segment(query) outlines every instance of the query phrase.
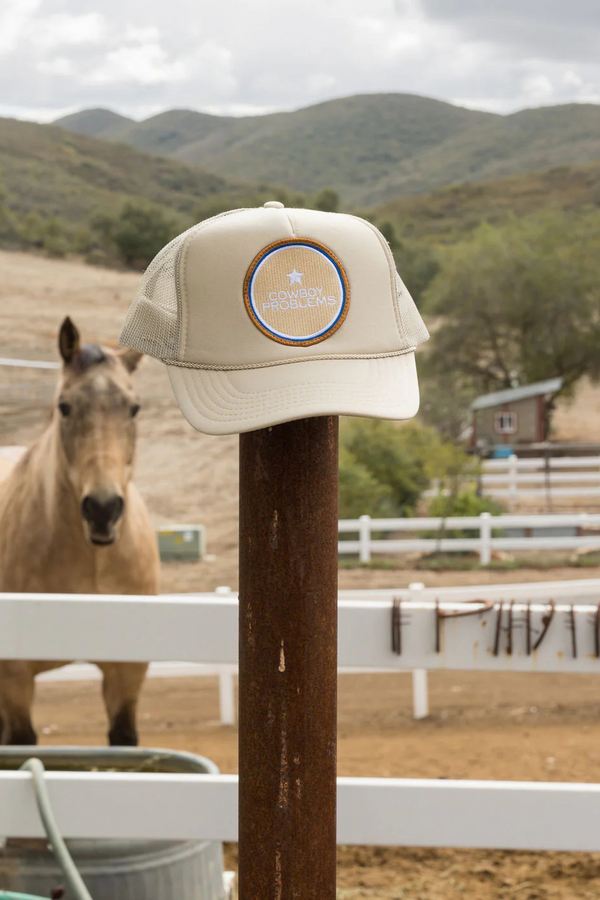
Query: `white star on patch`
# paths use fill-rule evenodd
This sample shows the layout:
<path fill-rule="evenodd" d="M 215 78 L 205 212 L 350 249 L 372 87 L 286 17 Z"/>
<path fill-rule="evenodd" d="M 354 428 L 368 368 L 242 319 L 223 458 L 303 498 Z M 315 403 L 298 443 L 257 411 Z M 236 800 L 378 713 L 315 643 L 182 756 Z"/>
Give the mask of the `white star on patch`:
<path fill-rule="evenodd" d="M 286 275 L 289 279 L 289 287 L 295 283 L 301 284 L 301 279 L 304 273 L 298 273 L 294 267 L 293 272 Z"/>

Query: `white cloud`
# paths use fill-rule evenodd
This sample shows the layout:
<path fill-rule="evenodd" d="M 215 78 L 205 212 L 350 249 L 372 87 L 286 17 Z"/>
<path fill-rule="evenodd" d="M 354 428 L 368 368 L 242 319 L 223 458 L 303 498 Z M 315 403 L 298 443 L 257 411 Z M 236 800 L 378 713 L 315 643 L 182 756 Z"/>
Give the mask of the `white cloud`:
<path fill-rule="evenodd" d="M 160 37 L 159 29 L 155 26 L 146 26 L 140 27 L 132 25 L 128 25 L 125 31 L 125 38 L 129 41 L 138 42 L 143 44 L 150 43 L 155 43 L 159 41 Z"/>
<path fill-rule="evenodd" d="M 29 23 L 40 5 L 41 0 L 5 0 L 0 10 L 0 54 L 7 54 L 14 50 L 20 41 Z"/>
<path fill-rule="evenodd" d="M 46 75 L 70 76 L 75 74 L 75 70 L 72 62 L 66 56 L 57 56 L 47 60 L 43 58 L 37 65 L 37 70 Z"/>
<path fill-rule="evenodd" d="M 542 74 L 529 76 L 523 80 L 523 90 L 526 97 L 534 104 L 542 104 L 551 102 L 555 95 L 555 90 L 554 86 L 548 77 Z"/>
<path fill-rule="evenodd" d="M 5 108 L 20 110 L 31 117 L 58 115 L 62 109 L 103 105 L 137 118 L 170 107 L 188 107 L 235 115 L 296 108 L 333 97 L 357 93 L 400 91 L 432 96 L 476 108 L 504 112 L 542 103 L 595 102 L 600 92 L 600 8 L 595 0 L 513 0 L 484 4 L 479 0 L 303 0 L 235 0 L 198 4 L 197 0 L 144 0 L 143 11 L 139 0 L 103 0 L 102 4 L 77 0 L 0 0 L 0 92 Z"/>
<path fill-rule="evenodd" d="M 159 44 L 150 43 L 131 46 L 124 46 L 109 52 L 97 67 L 82 76 L 84 82 L 90 85 L 98 85 L 116 83 L 137 83 L 141 85 L 163 84 L 180 81 L 185 78 L 185 66 L 180 61 L 169 61 L 166 52 Z"/>
<path fill-rule="evenodd" d="M 106 36 L 106 24 L 103 16 L 96 12 L 79 15 L 71 15 L 63 13 L 41 18 L 32 22 L 26 39 L 31 42 L 38 51 L 42 52 L 71 45 L 75 47 L 85 44 L 99 44 Z"/>
<path fill-rule="evenodd" d="M 564 73 L 563 78 L 563 82 L 564 84 L 572 87 L 579 88 L 583 87 L 584 81 L 581 76 L 574 72 L 569 70 Z"/>

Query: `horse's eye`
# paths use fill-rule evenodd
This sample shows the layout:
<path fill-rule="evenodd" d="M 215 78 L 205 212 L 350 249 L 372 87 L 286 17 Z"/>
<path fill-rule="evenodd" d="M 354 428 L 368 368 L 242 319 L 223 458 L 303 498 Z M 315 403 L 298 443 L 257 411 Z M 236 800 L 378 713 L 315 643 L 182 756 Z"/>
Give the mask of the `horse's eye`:
<path fill-rule="evenodd" d="M 138 404 L 133 404 L 130 409 L 131 417 L 134 418 L 138 413 L 140 409 L 140 405 Z"/>
<path fill-rule="evenodd" d="M 65 417 L 69 415 L 71 411 L 71 405 L 68 403 L 62 401 L 58 403 L 58 408 L 62 416 Z"/>

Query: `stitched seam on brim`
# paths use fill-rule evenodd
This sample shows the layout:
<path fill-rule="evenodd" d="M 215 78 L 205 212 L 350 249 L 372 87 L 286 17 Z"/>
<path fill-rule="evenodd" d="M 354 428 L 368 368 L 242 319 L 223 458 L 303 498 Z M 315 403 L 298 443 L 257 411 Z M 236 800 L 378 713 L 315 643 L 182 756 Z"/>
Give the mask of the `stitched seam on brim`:
<path fill-rule="evenodd" d="M 353 361 L 357 360 L 380 359 L 405 355 L 416 352 L 416 345 L 411 347 L 397 351 L 356 355 L 338 354 L 322 356 L 299 357 L 291 359 L 266 362 L 225 366 L 213 364 L 204 364 L 168 359 L 161 360 L 165 365 L 189 369 L 215 371 L 240 371 L 265 368 L 305 362 L 312 362 L 326 360 L 344 360 Z"/>

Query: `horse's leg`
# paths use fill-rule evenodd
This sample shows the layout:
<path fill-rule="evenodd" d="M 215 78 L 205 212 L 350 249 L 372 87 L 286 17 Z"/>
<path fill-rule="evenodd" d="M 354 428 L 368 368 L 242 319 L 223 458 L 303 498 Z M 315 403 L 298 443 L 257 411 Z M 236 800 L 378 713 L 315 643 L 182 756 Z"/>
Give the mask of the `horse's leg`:
<path fill-rule="evenodd" d="M 110 745 L 131 746 L 138 746 L 138 737 L 136 725 L 136 712 L 139 695 L 145 676 L 148 664 L 142 663 L 98 663 L 103 673 L 103 695 L 109 721 L 109 728 L 108 737 Z"/>
<path fill-rule="evenodd" d="M 33 728 L 30 717 L 34 694 L 34 674 L 32 665 L 25 661 L 0 661 L 0 743 L 14 745 L 35 745 L 37 741 L 37 736 Z"/>

